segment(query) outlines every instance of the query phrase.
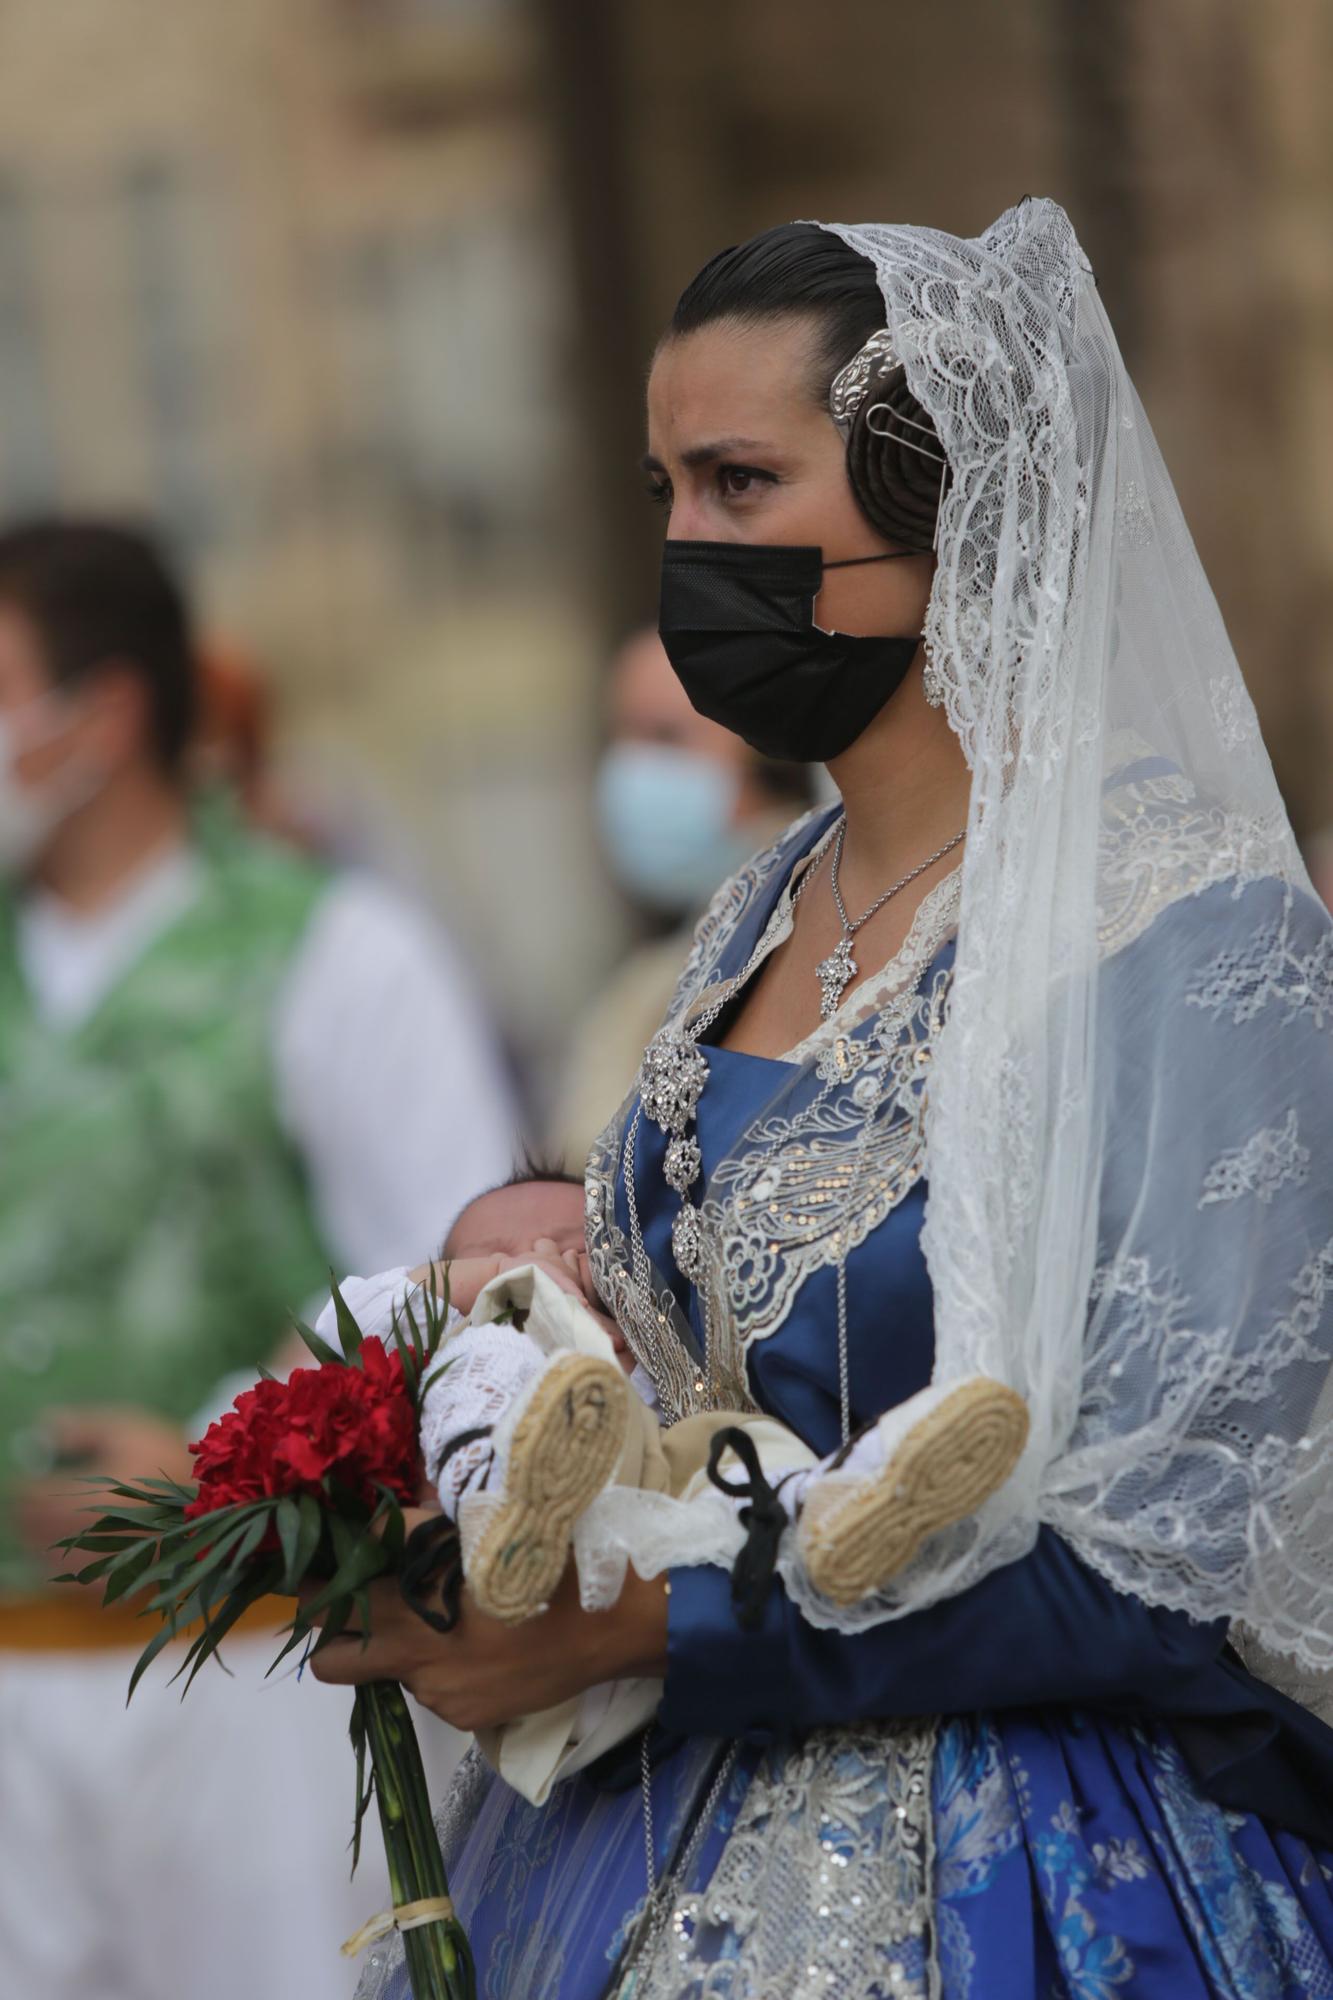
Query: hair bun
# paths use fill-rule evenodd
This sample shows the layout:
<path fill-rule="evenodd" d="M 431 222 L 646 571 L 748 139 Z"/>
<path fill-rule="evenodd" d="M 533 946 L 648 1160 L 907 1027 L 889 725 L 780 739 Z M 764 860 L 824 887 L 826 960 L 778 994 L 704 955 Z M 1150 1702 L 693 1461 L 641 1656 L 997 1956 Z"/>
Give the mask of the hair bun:
<path fill-rule="evenodd" d="M 854 497 L 875 530 L 886 539 L 913 550 L 930 550 L 934 541 L 938 509 L 951 477 L 935 427 L 909 388 L 901 363 L 873 371 L 850 427 L 847 448 L 847 466 Z M 869 420 L 872 409 L 878 413 L 873 427 Z"/>

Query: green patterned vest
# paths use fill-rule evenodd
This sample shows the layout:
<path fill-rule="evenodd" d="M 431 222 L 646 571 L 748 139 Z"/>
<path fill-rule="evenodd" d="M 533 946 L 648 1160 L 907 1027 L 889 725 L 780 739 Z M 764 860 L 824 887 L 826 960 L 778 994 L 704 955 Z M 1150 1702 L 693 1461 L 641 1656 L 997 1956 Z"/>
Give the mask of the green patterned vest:
<path fill-rule="evenodd" d="M 325 880 L 307 861 L 213 823 L 201 837 L 204 885 L 194 903 L 117 983 L 92 1018 L 71 1032 L 46 1028 L 35 1018 L 16 960 L 12 907 L 0 892 L 0 1591 L 29 1588 L 35 1575 L 15 1542 L 6 1487 L 41 1464 L 40 1413 L 59 1403 L 135 1403 L 184 1421 L 227 1371 L 254 1367 L 269 1357 L 289 1318 L 327 1278 L 328 1260 L 312 1220 L 301 1164 L 276 1119 L 270 1054 L 272 1007 Z"/>

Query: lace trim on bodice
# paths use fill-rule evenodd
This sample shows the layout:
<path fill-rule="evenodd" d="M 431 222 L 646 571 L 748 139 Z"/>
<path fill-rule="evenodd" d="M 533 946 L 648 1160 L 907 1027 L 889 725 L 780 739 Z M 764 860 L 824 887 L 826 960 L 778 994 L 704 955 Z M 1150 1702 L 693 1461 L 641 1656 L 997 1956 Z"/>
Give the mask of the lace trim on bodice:
<path fill-rule="evenodd" d="M 849 995 L 835 1017 L 789 1052 L 780 1085 L 712 1174 L 698 1212 L 701 1251 L 698 1289 L 709 1334 L 708 1394 L 715 1406 L 753 1408 L 745 1372 L 748 1346 L 780 1329 L 805 1278 L 820 1267 L 846 1260 L 925 1174 L 927 1086 L 933 1047 L 945 1017 L 950 975 L 942 970 L 922 988 L 922 977 L 957 923 L 962 871 L 956 869 L 924 897 L 900 951 Z M 634 1279 L 632 1249 L 615 1222 L 616 1182 L 634 1099 L 593 1148 L 588 1171 L 588 1244 L 595 1280 L 671 1413 L 701 1408 L 706 1381 L 698 1343 L 681 1303 L 653 1276 L 652 1290 Z M 790 838 L 724 887 L 707 918 L 669 1018 L 684 1022 L 718 988 L 717 968 L 760 889 L 790 850 Z M 802 869 L 816 865 L 829 833 L 795 867 L 766 925 L 755 967 L 791 933 L 793 892 Z M 804 1103 L 795 1102 L 802 1075 L 813 1071 L 817 1087 Z"/>

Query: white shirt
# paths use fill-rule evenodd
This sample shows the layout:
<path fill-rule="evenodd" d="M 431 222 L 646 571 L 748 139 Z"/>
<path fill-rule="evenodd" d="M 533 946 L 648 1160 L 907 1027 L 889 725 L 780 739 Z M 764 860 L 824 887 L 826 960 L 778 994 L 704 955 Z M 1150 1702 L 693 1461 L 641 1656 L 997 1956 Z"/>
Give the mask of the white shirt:
<path fill-rule="evenodd" d="M 278 995 L 270 1030 L 277 1116 L 305 1165 L 315 1217 L 338 1268 L 371 1272 L 435 1255 L 453 1218 L 471 1197 L 503 1180 L 512 1171 L 517 1135 L 512 1096 L 479 1007 L 445 938 L 395 890 L 365 873 L 335 876 L 313 911 Z M 56 1029 L 73 1029 L 92 1015 L 116 982 L 191 905 L 202 884 L 202 865 L 187 848 L 149 865 L 112 906 L 85 917 L 42 891 L 25 898 L 18 911 L 16 944 L 24 978 L 39 1016 Z"/>

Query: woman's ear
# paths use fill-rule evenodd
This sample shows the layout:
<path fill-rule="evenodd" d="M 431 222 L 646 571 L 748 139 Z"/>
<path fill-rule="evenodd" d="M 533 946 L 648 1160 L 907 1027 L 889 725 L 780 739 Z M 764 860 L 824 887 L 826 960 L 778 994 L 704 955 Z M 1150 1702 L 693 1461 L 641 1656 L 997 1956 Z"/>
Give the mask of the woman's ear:
<path fill-rule="evenodd" d="M 80 734 L 84 746 L 104 770 L 111 772 L 139 762 L 158 762 L 151 694 L 143 676 L 127 662 L 112 660 L 98 667 L 77 690 L 86 708 Z"/>

